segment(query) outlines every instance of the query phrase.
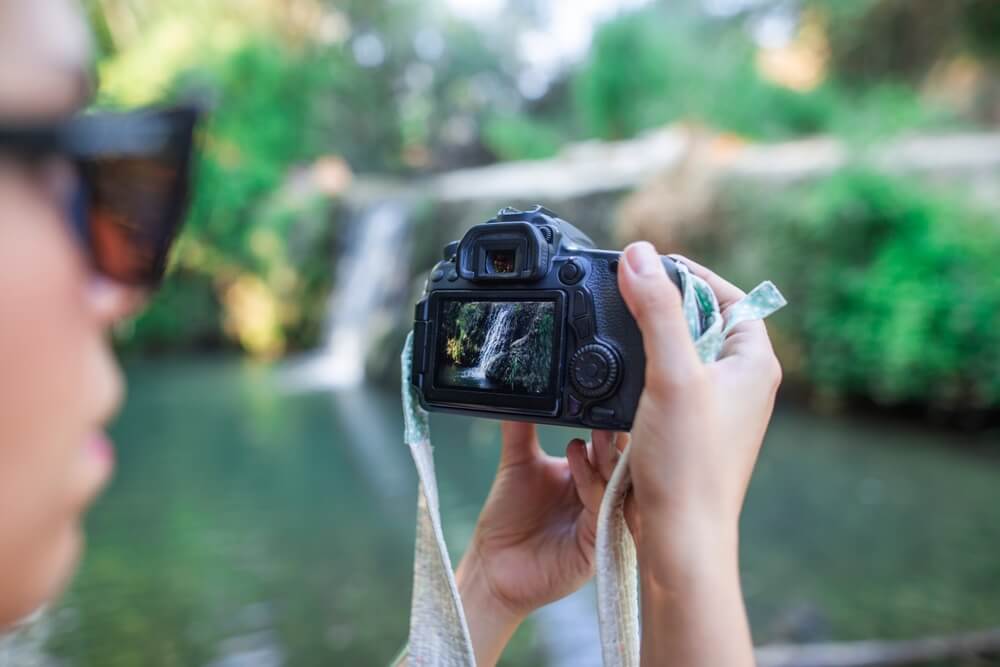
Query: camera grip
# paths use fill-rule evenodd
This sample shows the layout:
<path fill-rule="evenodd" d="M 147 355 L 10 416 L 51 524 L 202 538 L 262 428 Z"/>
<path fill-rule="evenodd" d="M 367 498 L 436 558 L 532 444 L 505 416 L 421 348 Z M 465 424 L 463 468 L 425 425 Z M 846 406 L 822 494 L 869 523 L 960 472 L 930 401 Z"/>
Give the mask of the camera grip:
<path fill-rule="evenodd" d="M 668 256 L 661 256 L 661 261 L 663 264 L 668 276 L 678 289 L 682 289 L 679 272 L 675 260 Z"/>

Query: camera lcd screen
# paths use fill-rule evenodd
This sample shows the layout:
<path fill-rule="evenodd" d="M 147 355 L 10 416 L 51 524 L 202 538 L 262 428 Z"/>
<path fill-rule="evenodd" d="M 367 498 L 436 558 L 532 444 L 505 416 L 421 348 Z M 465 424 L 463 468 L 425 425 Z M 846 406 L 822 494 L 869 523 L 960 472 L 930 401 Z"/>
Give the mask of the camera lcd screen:
<path fill-rule="evenodd" d="M 477 301 L 446 299 L 441 301 L 440 322 L 437 335 L 436 387 L 535 396 L 553 394 L 552 377 L 556 304 L 552 301 Z"/>

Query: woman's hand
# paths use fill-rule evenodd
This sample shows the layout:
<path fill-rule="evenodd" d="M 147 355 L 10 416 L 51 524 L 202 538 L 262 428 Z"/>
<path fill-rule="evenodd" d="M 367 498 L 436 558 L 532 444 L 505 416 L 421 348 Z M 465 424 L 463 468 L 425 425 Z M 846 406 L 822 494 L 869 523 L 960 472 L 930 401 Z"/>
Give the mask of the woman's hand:
<path fill-rule="evenodd" d="M 578 439 L 569 442 L 566 459 L 548 456 L 540 449 L 533 424 L 506 422 L 502 424 L 503 444 L 498 472 L 476 528 L 472 543 L 456 574 L 479 665 L 494 664 L 519 623 L 533 610 L 566 596 L 580 588 L 593 574 L 597 516 L 606 483 L 627 440 L 627 435 L 594 431 L 591 446 Z"/>
<path fill-rule="evenodd" d="M 749 482 L 772 411 L 781 372 L 762 321 L 750 321 L 736 326 L 728 336 L 719 360 L 704 365 L 698 358 L 682 313 L 680 292 L 671 284 L 653 247 L 645 242 L 627 247 L 619 273 L 619 288 L 642 332 L 647 363 L 644 389 L 633 426 L 630 465 L 637 508 L 643 524 L 639 552 L 643 600 L 643 664 L 752 666 L 752 647 L 740 589 L 738 567 L 738 521 Z M 743 292 L 701 266 L 684 259 L 693 272 L 707 281 L 717 296 L 724 311 L 743 296 Z"/>

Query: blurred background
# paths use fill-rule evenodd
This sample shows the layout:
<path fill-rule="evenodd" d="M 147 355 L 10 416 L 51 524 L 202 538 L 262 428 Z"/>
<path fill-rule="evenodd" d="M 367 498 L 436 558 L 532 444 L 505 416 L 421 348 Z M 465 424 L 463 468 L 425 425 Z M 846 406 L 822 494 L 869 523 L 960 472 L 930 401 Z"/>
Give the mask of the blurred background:
<path fill-rule="evenodd" d="M 128 106 L 199 96 L 215 104 L 204 129 L 194 205 L 168 281 L 150 310 L 115 334 L 129 374 L 130 399 L 113 432 L 121 448 L 118 478 L 89 518 L 89 553 L 70 594 L 35 633 L 39 664 L 104 667 L 198 665 L 241 667 L 386 664 L 406 639 L 417 481 L 401 434 L 398 353 L 427 270 L 446 243 L 506 205 L 543 203 L 612 249 L 640 237 L 701 260 L 747 289 L 766 278 L 776 282 L 792 304 L 768 323 L 787 377 L 747 504 L 743 528 L 743 577 L 757 643 L 919 638 L 1000 626 L 1000 3 L 983 0 L 91 0 L 85 3 L 98 45 L 101 105 Z M 456 558 L 464 549 L 499 458 L 496 423 L 436 416 L 432 422 L 446 533 Z M 599 665 L 592 588 L 537 614 L 517 634 L 503 665 Z M 545 448 L 559 453 L 575 432 L 543 428 Z M 994 665 L 984 656 L 932 664 Z"/>

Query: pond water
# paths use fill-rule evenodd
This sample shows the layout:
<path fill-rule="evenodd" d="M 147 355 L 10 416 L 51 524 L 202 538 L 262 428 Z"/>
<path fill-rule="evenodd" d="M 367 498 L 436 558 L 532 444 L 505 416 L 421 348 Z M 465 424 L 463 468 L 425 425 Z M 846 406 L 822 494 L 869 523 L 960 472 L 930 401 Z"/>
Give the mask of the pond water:
<path fill-rule="evenodd" d="M 118 477 L 88 519 L 89 551 L 71 593 L 52 614 L 48 653 L 71 665 L 101 667 L 152 666 L 385 665 L 404 641 L 407 627 L 417 479 L 401 437 L 402 425 L 397 394 L 370 389 L 292 394 L 282 389 L 277 370 L 238 362 L 198 360 L 132 364 L 129 403 L 113 431 L 119 452 Z M 749 608 L 757 641 L 911 636 L 1000 624 L 1000 464 L 996 436 L 968 438 L 893 424 L 816 417 L 791 408 L 778 408 L 748 500 L 743 529 L 743 571 Z M 445 528 L 456 558 L 468 540 L 497 463 L 499 434 L 494 422 L 436 415 L 432 422 Z M 597 640 L 588 600 L 540 613 L 519 632 L 504 665 L 598 664 L 597 657 L 566 659 L 567 643 L 579 652 Z M 575 433 L 546 427 L 541 433 L 547 450 L 558 451 Z"/>
<path fill-rule="evenodd" d="M 505 388 L 486 377 L 485 371 L 482 366 L 468 367 L 440 364 L 436 372 L 436 382 L 437 386 L 443 387 L 492 391 L 503 391 Z"/>

